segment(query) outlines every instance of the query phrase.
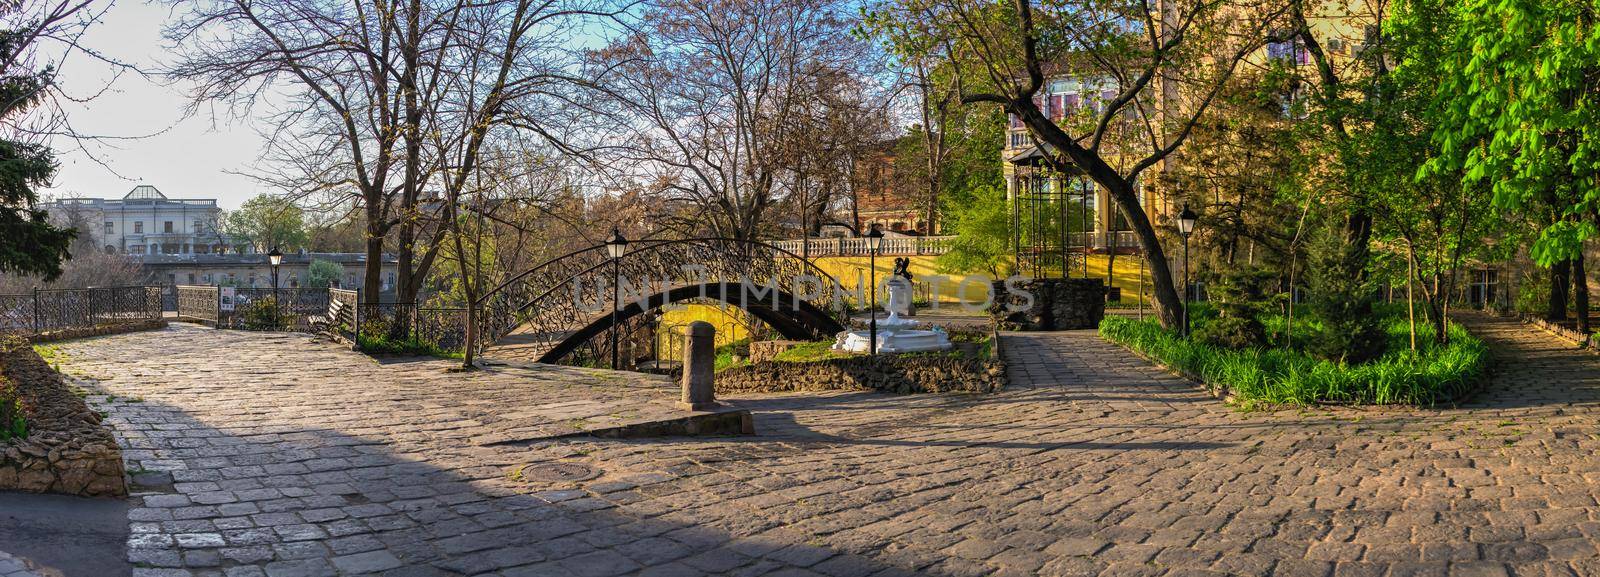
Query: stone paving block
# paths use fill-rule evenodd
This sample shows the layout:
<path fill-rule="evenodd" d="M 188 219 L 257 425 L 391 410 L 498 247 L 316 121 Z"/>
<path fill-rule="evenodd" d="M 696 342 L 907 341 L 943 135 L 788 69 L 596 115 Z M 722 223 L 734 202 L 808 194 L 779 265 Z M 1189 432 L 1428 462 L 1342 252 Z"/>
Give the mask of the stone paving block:
<path fill-rule="evenodd" d="M 1500 367 L 1484 391 L 1460 407 L 1239 412 L 1087 331 L 1004 335 L 1012 384 L 991 396 L 890 396 L 855 392 L 729 397 L 764 423 L 756 438 L 629 441 L 574 439 L 488 447 L 471 440 L 533 429 L 544 419 L 575 418 L 589 407 L 615 406 L 660 387 L 599 371 L 556 366 L 449 374 L 447 360 L 381 364 L 308 337 L 186 328 L 61 343 L 69 372 L 106 377 L 84 385 L 115 427 L 129 463 L 160 477 L 130 511 L 129 559 L 145 571 L 174 570 L 194 576 L 338 575 L 371 569 L 392 577 L 446 575 L 446 565 L 501 575 L 636 574 L 1038 575 L 1290 575 L 1583 574 L 1600 571 L 1594 483 L 1600 483 L 1600 440 L 1590 434 L 1600 410 L 1600 357 L 1563 348 L 1513 322 L 1466 316 L 1463 320 L 1504 354 Z M 540 480 L 511 474 L 530 463 L 570 463 L 596 472 L 590 480 Z M 294 358 L 264 367 L 259 359 Z"/>

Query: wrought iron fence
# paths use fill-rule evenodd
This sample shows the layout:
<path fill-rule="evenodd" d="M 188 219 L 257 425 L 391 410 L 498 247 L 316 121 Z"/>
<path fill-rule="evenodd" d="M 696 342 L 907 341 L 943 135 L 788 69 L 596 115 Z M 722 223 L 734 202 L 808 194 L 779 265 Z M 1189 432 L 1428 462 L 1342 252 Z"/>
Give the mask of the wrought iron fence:
<path fill-rule="evenodd" d="M 317 330 L 311 319 L 325 315 L 328 307 L 329 290 L 324 288 L 235 288 L 233 292 L 233 304 L 231 312 L 225 305 L 216 324 L 220 328 L 263 330 L 284 330 L 302 332 L 311 332 Z"/>
<path fill-rule="evenodd" d="M 465 346 L 466 310 L 462 308 L 417 306 L 411 303 L 363 303 L 358 308 L 360 337 L 369 341 L 379 339 L 430 345 L 440 352 L 461 352 Z"/>
<path fill-rule="evenodd" d="M 140 322 L 162 318 L 161 288 L 156 286 L 129 286 L 125 287 L 98 287 L 79 289 L 38 289 L 26 294 L 0 295 L 0 332 L 30 334 Z"/>
<path fill-rule="evenodd" d="M 218 286 L 177 285 L 175 289 L 176 299 L 175 306 L 176 314 L 179 319 L 214 323 L 218 321 L 221 303 L 220 290 Z"/>

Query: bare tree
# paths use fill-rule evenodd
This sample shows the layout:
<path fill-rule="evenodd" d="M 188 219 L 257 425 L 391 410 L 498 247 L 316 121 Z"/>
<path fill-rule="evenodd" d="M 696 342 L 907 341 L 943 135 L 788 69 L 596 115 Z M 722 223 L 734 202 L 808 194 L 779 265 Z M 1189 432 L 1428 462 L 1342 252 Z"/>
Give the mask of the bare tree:
<path fill-rule="evenodd" d="M 837 170 L 793 149 L 803 145 L 801 134 L 813 127 L 813 120 L 825 119 L 817 91 L 865 62 L 866 44 L 850 34 L 851 21 L 844 16 L 846 6 L 825 0 L 662 0 L 649 4 L 635 26 L 637 31 L 594 55 L 594 64 L 617 69 L 608 88 L 614 131 L 627 137 L 619 147 L 626 159 L 640 163 L 635 179 L 659 184 L 669 201 L 685 203 L 698 209 L 697 221 L 680 223 L 686 229 L 732 238 L 755 238 L 770 228 L 773 209 L 789 191 L 807 195 L 802 213 L 819 204 L 809 192 L 818 172 Z"/>
<path fill-rule="evenodd" d="M 519 0 L 356 0 L 325 2 L 313 0 L 207 0 L 191 7 L 167 35 L 185 49 L 184 58 L 167 73 L 194 82 L 194 103 L 225 102 L 235 114 L 266 108 L 273 127 L 266 156 L 270 167 L 256 176 L 301 198 L 331 196 L 331 202 L 354 201 L 362 208 L 366 230 L 367 271 L 363 290 L 376 295 L 385 241 L 393 230 L 399 264 L 397 300 L 414 301 L 452 221 L 442 213 L 459 193 L 475 166 L 477 152 L 495 126 L 509 126 L 551 136 L 546 113 L 556 108 L 528 103 L 534 100 L 557 100 L 581 109 L 581 102 L 562 94 L 565 84 L 583 84 L 564 67 L 571 62 L 565 40 L 577 28 L 570 19 L 610 14 L 585 0 L 566 2 Z"/>

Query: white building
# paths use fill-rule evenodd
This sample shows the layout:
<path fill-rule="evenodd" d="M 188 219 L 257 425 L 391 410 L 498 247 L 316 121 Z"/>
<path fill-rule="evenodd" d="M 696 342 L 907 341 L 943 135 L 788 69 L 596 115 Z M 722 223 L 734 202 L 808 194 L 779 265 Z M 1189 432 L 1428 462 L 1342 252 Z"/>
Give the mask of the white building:
<path fill-rule="evenodd" d="M 121 199 L 73 198 L 54 200 L 43 207 L 58 218 L 67 219 L 93 227 L 92 233 L 107 253 L 123 253 L 133 255 L 167 255 L 249 253 L 245 244 L 221 232 L 218 225 L 223 213 L 216 199 L 169 199 L 153 186 L 141 185 L 135 187 Z"/>

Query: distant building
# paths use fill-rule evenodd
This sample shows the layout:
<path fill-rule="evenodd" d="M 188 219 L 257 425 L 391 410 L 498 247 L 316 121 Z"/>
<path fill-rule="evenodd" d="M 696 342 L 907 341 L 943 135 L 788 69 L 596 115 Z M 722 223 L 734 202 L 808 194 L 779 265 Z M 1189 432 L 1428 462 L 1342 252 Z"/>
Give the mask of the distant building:
<path fill-rule="evenodd" d="M 907 235 L 919 235 L 938 234 L 938 223 L 928 224 L 926 198 L 921 193 L 921 184 L 896 173 L 898 140 L 888 140 L 860 152 L 855 163 L 854 186 L 859 231 L 865 232 L 877 223 L 885 233 L 897 233 Z"/>
<path fill-rule="evenodd" d="M 153 186 L 141 185 L 135 187 L 120 199 L 78 198 L 60 199 L 44 204 L 43 208 L 57 218 L 72 220 L 89 227 L 105 252 L 135 255 L 176 255 L 249 253 L 248 245 L 241 240 L 222 233 L 218 227 L 223 213 L 216 199 L 170 199 Z"/>
<path fill-rule="evenodd" d="M 148 255 L 141 259 L 144 267 L 153 282 L 165 285 L 212 285 L 265 288 L 272 287 L 272 269 L 265 254 L 247 254 Z M 334 288 L 356 289 L 361 287 L 365 277 L 366 257 L 365 253 L 294 253 L 285 255 L 278 271 L 278 288 L 292 288 L 306 285 L 309 265 L 315 260 L 329 261 L 342 266 L 343 272 L 333 283 Z M 392 291 L 396 283 L 397 260 L 393 255 L 384 254 L 380 279 L 381 291 Z"/>

